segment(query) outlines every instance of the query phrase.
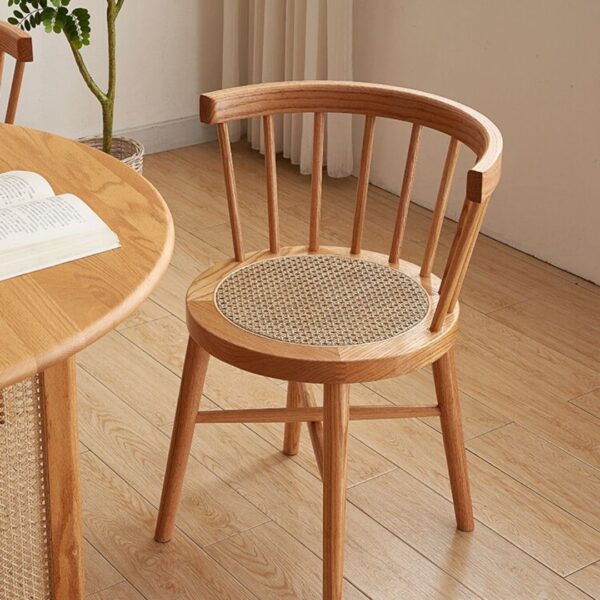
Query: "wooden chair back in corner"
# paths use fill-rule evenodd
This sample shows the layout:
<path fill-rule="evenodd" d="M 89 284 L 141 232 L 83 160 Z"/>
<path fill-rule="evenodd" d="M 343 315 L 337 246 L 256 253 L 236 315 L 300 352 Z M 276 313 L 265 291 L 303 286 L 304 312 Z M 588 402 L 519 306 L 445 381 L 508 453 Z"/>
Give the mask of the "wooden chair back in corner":
<path fill-rule="evenodd" d="M 483 115 L 461 104 L 438 96 L 404 88 L 355 82 L 303 81 L 250 85 L 203 94 L 200 101 L 200 117 L 203 122 L 217 125 L 219 142 L 222 156 L 235 259 L 242 262 L 244 254 L 233 163 L 228 131 L 228 122 L 253 117 L 262 117 L 264 134 L 270 252 L 277 254 L 280 250 L 277 199 L 277 183 L 273 116 L 278 114 L 313 112 L 314 118 L 311 202 L 308 247 L 309 252 L 318 252 L 319 248 L 324 132 L 324 117 L 327 112 L 365 115 L 361 161 L 358 178 L 355 214 L 350 244 L 351 254 L 360 255 L 367 203 L 368 185 L 376 117 L 383 117 L 413 123 L 389 258 L 390 264 L 396 265 L 400 260 L 420 143 L 422 128 L 431 128 L 449 136 L 449 143 L 430 230 L 421 266 L 421 277 L 430 277 L 439 240 L 451 184 L 461 142 L 476 154 L 476 163 L 468 172 L 465 200 L 455 236 L 447 260 L 439 292 L 440 298 L 431 326 L 431 331 L 439 331 L 446 316 L 455 307 L 488 202 L 499 181 L 501 169 L 502 137 L 496 126 Z"/>
<path fill-rule="evenodd" d="M 12 25 L 0 21 L 0 83 L 1 83 L 5 57 L 6 53 L 16 60 L 4 123 L 10 124 L 14 123 L 23 76 L 25 63 L 33 61 L 32 37 L 27 33 Z"/>

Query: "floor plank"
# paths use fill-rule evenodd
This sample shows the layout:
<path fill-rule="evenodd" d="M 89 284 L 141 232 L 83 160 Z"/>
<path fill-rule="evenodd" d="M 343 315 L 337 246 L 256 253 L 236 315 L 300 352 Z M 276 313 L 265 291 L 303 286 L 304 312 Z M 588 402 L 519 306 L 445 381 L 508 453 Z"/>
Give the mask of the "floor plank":
<path fill-rule="evenodd" d="M 203 435 L 195 437 L 192 453 L 252 503 L 271 516 L 274 521 L 314 553 L 321 557 L 322 522 L 321 517 L 321 485 L 315 478 L 243 425 L 210 425 L 203 428 Z M 449 576 L 360 511 L 349 506 L 345 574 L 347 579 L 369 597 L 381 599 L 414 598 L 469 598 L 473 595 L 454 578 Z"/>
<path fill-rule="evenodd" d="M 123 581 L 124 577 L 86 540 L 84 540 L 85 581 L 85 592 L 87 596 L 101 591 Z"/>
<path fill-rule="evenodd" d="M 475 514 L 477 519 L 561 575 L 567 575 L 600 557 L 600 533 L 551 503 L 478 457 L 471 454 L 468 459 Z M 445 458 L 441 436 L 430 428 L 415 420 L 404 420 L 399 423 L 384 421 L 375 424 L 367 422 L 356 422 L 353 429 L 356 436 L 422 482 L 447 498 L 451 498 Z"/>
<path fill-rule="evenodd" d="M 476 523 L 474 533 L 456 532 L 452 506 L 448 501 L 403 471 L 398 470 L 352 489 L 349 493 L 350 501 L 426 556 L 430 556 L 443 569 L 454 576 L 483 598 L 503 600 L 507 598 L 529 600 L 536 598 L 563 600 L 585 597 L 576 588 L 504 539 L 482 523 Z"/>
<path fill-rule="evenodd" d="M 470 451 L 519 481 L 594 528 L 600 531 L 600 470 L 591 467 L 555 446 L 536 436 L 519 425 L 512 424 L 471 441 L 467 445 Z"/>
<path fill-rule="evenodd" d="M 90 450 L 152 505 L 158 508 L 169 445 L 169 437 L 153 426 L 96 380 L 84 371 L 80 371 L 79 377 L 81 437 L 88 442 Z M 267 517 L 195 460 L 190 460 L 184 485 L 184 499 L 178 513 L 178 521 L 189 537 L 202 547 L 268 521 Z"/>
<path fill-rule="evenodd" d="M 527 301 L 516 304 L 493 313 L 492 318 L 530 337 L 595 370 L 600 370 L 600 305 L 597 295 L 578 286 L 569 285 L 553 290 Z"/>
<path fill-rule="evenodd" d="M 104 337 L 78 355 L 78 364 L 87 372 L 100 381 L 117 396 L 154 425 L 160 426 L 173 422 L 179 387 L 179 377 L 167 369 L 161 368 L 160 364 L 118 332 L 113 332 Z"/>
<path fill-rule="evenodd" d="M 86 536 L 111 562 L 141 594 L 149 600 L 195 600 L 200 597 L 209 600 L 249 600 L 254 597 L 233 578 L 184 535 L 177 535 L 169 544 L 159 544 L 153 541 L 152 534 L 157 512 L 146 501 L 89 451 L 82 458 L 82 486 L 84 498 L 84 525 Z"/>
<path fill-rule="evenodd" d="M 155 302 L 149 299 L 147 299 L 132 315 L 117 327 L 117 330 L 121 330 L 160 318 L 168 315 L 169 313 Z"/>
<path fill-rule="evenodd" d="M 86 600 L 145 600 L 143 596 L 132 586 L 127 581 L 113 586 L 101 592 L 88 597 Z"/>
<path fill-rule="evenodd" d="M 276 600 L 301 598 L 305 600 L 318 600 L 322 598 L 321 576 L 322 572 L 322 561 L 275 523 L 268 523 L 208 547 L 207 552 L 224 568 L 247 586 L 261 600 Z M 344 589 L 344 597 L 348 600 L 366 600 L 366 596 L 346 581 Z"/>
<path fill-rule="evenodd" d="M 600 418 L 600 389 L 598 389 L 593 391 L 576 398 L 571 401 L 573 404 L 594 416 Z"/>
<path fill-rule="evenodd" d="M 591 596 L 593 598 L 600 599 L 600 562 L 596 562 L 570 576 L 568 580 Z"/>

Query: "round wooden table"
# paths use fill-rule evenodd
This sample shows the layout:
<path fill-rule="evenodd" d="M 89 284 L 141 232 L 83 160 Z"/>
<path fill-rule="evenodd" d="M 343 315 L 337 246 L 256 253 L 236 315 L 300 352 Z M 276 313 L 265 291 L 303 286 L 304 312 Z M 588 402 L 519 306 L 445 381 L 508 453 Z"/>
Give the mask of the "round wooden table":
<path fill-rule="evenodd" d="M 83 199 L 119 236 L 121 248 L 12 279 L 0 283 L 0 456 L 0 519 L 9 523 L 0 523 L 0 551 L 9 565 L 2 564 L 0 582 L 11 599 L 10 587 L 30 593 L 24 597 L 74 600 L 83 597 L 81 509 L 79 481 L 75 354 L 112 329 L 132 313 L 153 290 L 167 267 L 172 253 L 174 238 L 172 219 L 163 198 L 149 182 L 116 159 L 71 140 L 40 131 L 0 123 L 0 173 L 11 170 L 36 171 L 49 181 L 56 194 L 71 192 Z M 11 547 L 15 556 L 11 563 Z"/>

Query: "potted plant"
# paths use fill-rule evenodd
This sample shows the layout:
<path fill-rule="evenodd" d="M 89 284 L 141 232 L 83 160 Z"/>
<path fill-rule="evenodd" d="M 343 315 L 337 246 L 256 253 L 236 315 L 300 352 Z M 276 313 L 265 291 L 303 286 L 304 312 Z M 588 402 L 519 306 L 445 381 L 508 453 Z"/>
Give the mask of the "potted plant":
<path fill-rule="evenodd" d="M 70 8 L 70 0 L 8 0 L 8 6 L 13 7 L 13 16 L 8 19 L 10 23 L 28 31 L 40 25 L 44 25 L 46 31 L 65 35 L 80 73 L 87 86 L 101 105 L 103 126 L 102 136 L 82 139 L 83 143 L 99 148 L 121 160 L 141 173 L 143 165 L 143 146 L 137 141 L 122 137 L 113 137 L 113 126 L 116 84 L 116 22 L 125 0 L 106 0 L 107 7 L 106 14 L 108 38 L 108 88 L 105 92 L 95 81 L 88 69 L 81 53 L 82 47 L 90 44 L 90 16 L 87 8 Z"/>

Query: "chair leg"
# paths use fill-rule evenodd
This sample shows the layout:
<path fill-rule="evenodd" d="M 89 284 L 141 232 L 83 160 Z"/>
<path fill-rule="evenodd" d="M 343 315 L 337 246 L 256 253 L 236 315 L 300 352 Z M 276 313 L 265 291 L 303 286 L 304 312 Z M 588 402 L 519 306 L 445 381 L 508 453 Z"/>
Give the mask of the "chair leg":
<path fill-rule="evenodd" d="M 324 395 L 323 429 L 324 437 L 323 496 L 323 600 L 341 600 L 343 593 L 343 576 L 346 515 L 346 483 L 349 407 L 349 386 L 345 384 L 324 384 Z"/>
<path fill-rule="evenodd" d="M 190 336 L 188 344 L 182 376 L 177 407 L 170 446 L 155 534 L 155 541 L 160 542 L 168 542 L 171 538 L 174 530 L 176 515 L 182 491 L 183 481 L 191 447 L 199 405 L 209 360 L 209 354 L 194 342 Z"/>
<path fill-rule="evenodd" d="M 455 366 L 454 351 L 450 351 L 433 364 L 433 372 L 438 402 L 441 413 L 440 417 L 445 450 L 457 524 L 458 529 L 462 531 L 472 531 L 474 527 L 473 512 L 468 475 L 467 463 Z"/>
<path fill-rule="evenodd" d="M 320 476 L 323 480 L 323 425 L 322 421 L 312 421 L 307 423 L 308 428 Z M 301 383 L 299 386 L 301 401 L 302 406 L 308 408 L 317 406 L 313 396 L 307 384 Z"/>
<path fill-rule="evenodd" d="M 301 430 L 302 422 L 285 423 L 284 434 L 283 453 L 290 456 L 293 456 L 297 454 L 299 450 Z M 300 387 L 302 384 L 290 381 L 288 382 L 287 397 L 287 408 L 297 408 L 302 406 L 302 401 L 300 393 Z"/>

